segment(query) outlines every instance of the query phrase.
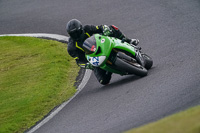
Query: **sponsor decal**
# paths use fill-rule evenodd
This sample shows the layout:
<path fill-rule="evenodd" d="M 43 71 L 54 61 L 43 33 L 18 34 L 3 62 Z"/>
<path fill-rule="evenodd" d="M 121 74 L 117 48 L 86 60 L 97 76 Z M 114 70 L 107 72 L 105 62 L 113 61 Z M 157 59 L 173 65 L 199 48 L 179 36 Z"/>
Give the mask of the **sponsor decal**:
<path fill-rule="evenodd" d="M 99 64 L 99 57 L 92 57 L 92 63 L 94 66 L 98 66 Z"/>

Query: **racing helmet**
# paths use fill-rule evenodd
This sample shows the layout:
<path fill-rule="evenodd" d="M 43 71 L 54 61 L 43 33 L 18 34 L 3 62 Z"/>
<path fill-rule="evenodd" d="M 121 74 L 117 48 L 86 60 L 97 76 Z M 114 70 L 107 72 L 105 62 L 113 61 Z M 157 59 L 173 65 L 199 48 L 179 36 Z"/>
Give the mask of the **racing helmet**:
<path fill-rule="evenodd" d="M 83 32 L 83 30 L 82 25 L 80 21 L 76 19 L 73 19 L 69 21 L 66 26 L 66 29 L 71 38 L 75 40 L 79 40 L 81 36 L 81 35 Z"/>

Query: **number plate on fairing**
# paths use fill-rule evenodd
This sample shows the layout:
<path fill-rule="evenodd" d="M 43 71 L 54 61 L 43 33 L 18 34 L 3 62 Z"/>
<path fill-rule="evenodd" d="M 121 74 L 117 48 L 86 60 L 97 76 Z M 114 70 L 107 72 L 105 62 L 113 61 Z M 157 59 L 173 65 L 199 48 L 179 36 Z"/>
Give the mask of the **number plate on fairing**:
<path fill-rule="evenodd" d="M 92 65 L 97 67 L 98 66 L 99 66 L 103 63 L 106 58 L 106 56 L 90 57 L 88 55 L 87 59 Z"/>

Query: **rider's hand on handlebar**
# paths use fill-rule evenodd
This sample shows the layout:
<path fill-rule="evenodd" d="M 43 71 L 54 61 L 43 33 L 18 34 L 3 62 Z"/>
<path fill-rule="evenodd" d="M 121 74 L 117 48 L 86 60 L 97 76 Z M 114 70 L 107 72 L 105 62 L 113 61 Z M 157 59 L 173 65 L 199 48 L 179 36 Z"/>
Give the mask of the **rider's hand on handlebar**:
<path fill-rule="evenodd" d="M 106 36 L 110 36 L 108 35 L 112 34 L 112 30 L 106 25 L 104 25 L 103 28 L 103 34 Z"/>
<path fill-rule="evenodd" d="M 85 67 L 85 69 L 89 69 L 94 70 L 94 66 L 91 65 L 93 64 L 87 63 Z"/>

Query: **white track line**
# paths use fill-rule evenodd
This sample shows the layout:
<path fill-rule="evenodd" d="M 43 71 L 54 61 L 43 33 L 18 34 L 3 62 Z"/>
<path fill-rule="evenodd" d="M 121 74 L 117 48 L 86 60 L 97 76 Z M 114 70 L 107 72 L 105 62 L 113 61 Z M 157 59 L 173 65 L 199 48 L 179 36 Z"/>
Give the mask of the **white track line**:
<path fill-rule="evenodd" d="M 23 36 L 36 37 L 41 38 L 42 37 L 55 39 L 61 41 L 68 41 L 69 37 L 62 35 L 54 34 L 40 33 L 28 33 L 26 34 L 6 34 L 0 35 L 1 36 Z"/>
<path fill-rule="evenodd" d="M 82 80 L 80 85 L 78 86 L 77 91 L 74 96 L 67 101 L 63 103 L 58 107 L 54 110 L 46 117 L 36 125 L 32 128 L 29 130 L 25 132 L 29 133 L 33 133 L 34 132 L 46 123 L 51 119 L 61 110 L 71 101 L 78 95 L 85 86 L 89 79 L 91 75 L 92 71 L 87 69 L 86 70 L 85 74 Z M 40 38 L 44 37 L 45 38 L 49 38 L 54 39 L 60 41 L 65 41 L 67 42 L 69 38 L 66 36 L 54 34 L 38 33 L 29 33 L 27 34 L 6 34 L 0 35 L 0 37 L 5 36 L 23 36 L 36 37 Z"/>
<path fill-rule="evenodd" d="M 28 133 L 32 133 L 34 132 L 46 123 L 51 119 L 61 110 L 71 101 L 79 94 L 84 87 L 88 81 L 91 75 L 92 71 L 87 69 L 86 70 L 86 71 L 83 79 L 80 85 L 79 86 L 77 91 L 74 96 L 67 101 L 62 104 L 57 108 L 55 109 L 57 110 L 52 111 L 49 115 L 36 125 L 28 131 L 26 132 Z"/>

